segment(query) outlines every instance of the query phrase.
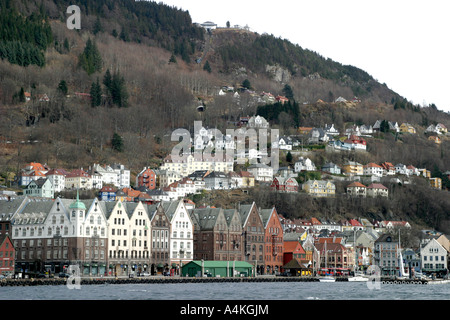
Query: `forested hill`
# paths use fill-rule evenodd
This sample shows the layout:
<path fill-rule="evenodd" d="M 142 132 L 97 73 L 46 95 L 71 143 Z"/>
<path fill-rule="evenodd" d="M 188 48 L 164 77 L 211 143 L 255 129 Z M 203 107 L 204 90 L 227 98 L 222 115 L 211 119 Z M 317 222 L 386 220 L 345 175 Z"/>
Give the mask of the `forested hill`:
<path fill-rule="evenodd" d="M 1 0 L 0 6 L 12 8 L 30 19 L 36 11 L 48 19 L 64 21 L 70 16 L 66 11 L 69 6 L 76 5 L 81 9 L 81 30 L 93 33 L 106 32 L 124 41 L 142 43 L 159 46 L 181 56 L 188 61 L 195 50 L 196 41 L 201 41 L 203 37 L 203 30 L 193 24 L 189 13 L 170 6 L 149 1 L 119 0 L 21 0 L 17 1 Z"/>

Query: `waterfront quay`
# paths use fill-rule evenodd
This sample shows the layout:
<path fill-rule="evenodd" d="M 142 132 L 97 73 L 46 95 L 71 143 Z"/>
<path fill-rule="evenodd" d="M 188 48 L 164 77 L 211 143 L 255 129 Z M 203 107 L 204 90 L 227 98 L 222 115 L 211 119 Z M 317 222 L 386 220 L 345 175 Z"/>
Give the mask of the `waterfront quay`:
<path fill-rule="evenodd" d="M 198 283 L 243 282 L 319 282 L 319 278 L 315 277 L 268 277 L 264 276 L 256 277 L 158 277 L 151 276 L 145 277 L 128 278 L 124 277 L 119 278 L 115 277 L 82 277 L 80 280 L 80 285 L 118 284 L 149 284 Z M 0 286 L 28 286 L 51 285 L 65 285 L 69 282 L 67 278 L 31 278 L 29 279 L 4 279 L 0 281 Z M 406 279 L 398 280 L 386 277 L 382 277 L 378 280 L 383 284 L 412 284 L 421 285 L 450 283 L 450 280 L 413 279 Z M 348 277 L 337 277 L 336 282 L 348 282 Z"/>

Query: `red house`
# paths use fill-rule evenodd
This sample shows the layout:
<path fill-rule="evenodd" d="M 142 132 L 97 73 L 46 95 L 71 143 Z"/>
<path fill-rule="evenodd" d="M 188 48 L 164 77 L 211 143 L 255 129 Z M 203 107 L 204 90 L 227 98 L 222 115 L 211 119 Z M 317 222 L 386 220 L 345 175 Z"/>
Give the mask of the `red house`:
<path fill-rule="evenodd" d="M 145 186 L 148 190 L 153 190 L 157 188 L 157 176 L 155 171 L 149 168 L 145 168 L 137 175 L 136 180 L 136 186 L 138 187 Z"/>
<path fill-rule="evenodd" d="M 279 177 L 274 177 L 273 182 L 272 180 L 271 188 L 278 191 L 291 192 L 297 192 L 298 190 L 298 183 L 295 178 L 291 177 L 287 177 L 287 178 L 277 176 Z"/>
<path fill-rule="evenodd" d="M 7 276 L 7 275 L 11 275 L 14 273 L 15 261 L 15 249 L 12 242 L 10 238 L 7 234 L 2 234 L 0 237 L 0 274 Z"/>

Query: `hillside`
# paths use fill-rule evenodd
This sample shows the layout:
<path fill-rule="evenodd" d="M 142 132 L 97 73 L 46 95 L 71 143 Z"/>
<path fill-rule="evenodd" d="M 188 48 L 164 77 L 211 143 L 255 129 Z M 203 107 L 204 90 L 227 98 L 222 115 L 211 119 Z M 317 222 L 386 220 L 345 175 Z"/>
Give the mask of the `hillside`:
<path fill-rule="evenodd" d="M 26 0 L 16 1 L 0 0 L 1 15 L 0 54 L 0 175 L 4 177 L 17 172 L 26 162 L 45 162 L 51 167 L 86 168 L 95 163 L 123 163 L 135 174 L 145 166 L 157 167 L 171 149 L 170 133 L 179 126 L 192 130 L 194 120 L 202 120 L 204 125 L 224 130 L 242 117 L 269 110 L 276 111 L 267 116 L 272 127 L 280 128 L 282 134 L 297 134 L 297 127 L 320 127 L 333 123 L 341 131 L 354 124 L 374 124 L 377 119 L 411 123 L 418 131 L 415 135 L 380 134 L 368 140 L 368 152 L 348 154 L 319 151 L 309 154 L 318 166 L 330 161 L 341 163 L 346 160 L 403 163 L 427 168 L 438 175 L 450 169 L 450 139 L 444 139 L 440 145 L 433 144 L 424 132 L 429 124 L 443 123 L 450 129 L 450 115 L 432 106 L 414 106 L 385 84 L 380 84 L 366 72 L 354 66 L 343 65 L 285 40 L 240 29 L 218 29 L 209 33 L 193 24 L 188 12 L 152 2 L 137 2 L 130 0 L 77 0 L 81 10 L 81 30 L 68 30 L 66 9 L 72 1 Z M 398 202 L 379 208 L 384 203 L 372 204 L 378 211 L 404 217 L 413 209 L 416 219 L 423 220 L 426 206 L 438 206 L 439 217 L 435 215 L 426 221 L 435 224 L 446 218 L 441 216 L 446 201 L 433 203 L 428 194 L 412 209 Z M 252 93 L 269 92 L 274 95 L 286 95 L 290 89 L 291 109 L 276 110 L 281 106 L 274 104 L 263 105 L 255 103 L 249 91 L 241 90 L 245 81 Z M 277 202 L 285 213 L 292 208 L 288 201 L 274 196 L 259 199 L 264 207 Z M 359 103 L 334 103 L 339 96 L 350 100 L 357 96 Z M 317 202 L 307 206 L 313 212 L 321 212 L 321 204 Z M 223 86 L 234 89 L 224 95 L 218 95 Z M 344 214 L 357 214 L 357 205 Z M 335 205 L 328 205 L 327 215 L 334 211 Z M 199 104 L 205 107 L 203 112 L 196 111 Z M 239 100 L 232 98 L 237 91 Z M 368 206 L 365 214 L 373 211 Z M 281 159 L 286 164 L 284 154 Z"/>

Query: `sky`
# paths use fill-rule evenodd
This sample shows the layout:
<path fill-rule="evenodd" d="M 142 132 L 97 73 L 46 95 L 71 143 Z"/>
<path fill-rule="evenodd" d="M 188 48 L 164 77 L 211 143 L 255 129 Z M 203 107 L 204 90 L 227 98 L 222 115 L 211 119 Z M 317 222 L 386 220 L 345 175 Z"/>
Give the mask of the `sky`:
<path fill-rule="evenodd" d="M 425 1 L 409 0 L 383 0 L 373 1 L 351 0 L 291 0 L 287 1 L 251 0 L 228 0 L 224 1 L 210 0 L 161 0 L 166 4 L 189 12 L 193 22 L 202 23 L 206 21 L 212 21 L 220 27 L 225 27 L 228 20 L 231 25 L 249 26 L 250 30 L 260 34 L 267 33 L 291 42 L 342 64 L 355 66 L 367 72 L 374 78 L 413 103 L 423 105 L 435 104 L 438 109 L 450 112 L 450 44 L 448 36 L 450 29 L 450 21 L 448 17 L 450 4 L 447 0 L 429 0 Z"/>

